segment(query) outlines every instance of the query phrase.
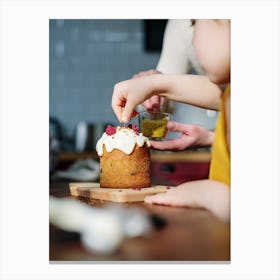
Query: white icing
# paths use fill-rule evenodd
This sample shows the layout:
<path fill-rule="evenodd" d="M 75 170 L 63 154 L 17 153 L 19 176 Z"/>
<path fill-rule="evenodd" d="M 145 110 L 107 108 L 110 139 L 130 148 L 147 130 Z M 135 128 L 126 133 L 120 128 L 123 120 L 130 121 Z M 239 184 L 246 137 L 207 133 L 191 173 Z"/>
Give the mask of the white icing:
<path fill-rule="evenodd" d="M 103 145 L 104 145 L 107 152 L 111 152 L 115 149 L 117 149 L 127 154 L 131 154 L 133 151 L 136 144 L 140 147 L 144 146 L 146 142 L 149 147 L 150 147 L 150 143 L 148 138 L 144 136 L 143 135 L 142 133 L 136 134 L 133 130 L 133 129 L 118 126 L 117 128 L 116 126 L 116 133 L 112 135 L 107 135 L 105 131 L 102 136 L 98 141 L 96 145 L 96 150 L 99 156 L 102 156 L 103 152 Z"/>

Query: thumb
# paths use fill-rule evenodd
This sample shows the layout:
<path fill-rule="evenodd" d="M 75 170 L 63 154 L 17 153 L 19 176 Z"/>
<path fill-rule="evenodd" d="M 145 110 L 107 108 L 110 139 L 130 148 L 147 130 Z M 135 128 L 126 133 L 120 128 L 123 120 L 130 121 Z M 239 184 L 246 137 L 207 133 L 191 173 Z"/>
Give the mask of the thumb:
<path fill-rule="evenodd" d="M 168 131 L 176 132 L 187 133 L 189 129 L 189 126 L 185 124 L 173 121 L 169 121 L 167 124 L 167 127 Z"/>

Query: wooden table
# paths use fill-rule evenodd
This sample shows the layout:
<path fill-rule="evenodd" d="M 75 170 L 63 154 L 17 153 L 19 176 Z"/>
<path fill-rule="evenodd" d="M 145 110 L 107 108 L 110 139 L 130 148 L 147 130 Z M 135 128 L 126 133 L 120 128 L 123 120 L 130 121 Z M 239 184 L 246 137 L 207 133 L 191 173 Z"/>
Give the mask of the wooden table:
<path fill-rule="evenodd" d="M 162 228 L 154 231 L 152 235 L 148 237 L 139 237 L 131 239 L 127 239 L 122 245 L 117 252 L 110 255 L 102 255 L 94 254 L 86 250 L 82 245 L 77 234 L 66 232 L 50 225 L 50 240 L 49 261 L 112 261 L 116 262 L 121 261 L 196 261 L 230 261 L 230 225 L 221 221 L 206 210 L 198 209 L 180 208 L 155 205 L 149 205 L 142 203 L 132 203 L 130 204 L 125 204 L 124 207 L 138 206 L 144 208 L 151 213 L 159 215 L 166 221 L 166 225 Z M 67 197 L 71 195 L 68 188 L 68 182 L 54 182 L 50 184 L 50 195 L 57 197 Z M 87 203 L 96 207 L 101 207 L 110 202 L 101 202 L 99 201 L 82 199 Z"/>

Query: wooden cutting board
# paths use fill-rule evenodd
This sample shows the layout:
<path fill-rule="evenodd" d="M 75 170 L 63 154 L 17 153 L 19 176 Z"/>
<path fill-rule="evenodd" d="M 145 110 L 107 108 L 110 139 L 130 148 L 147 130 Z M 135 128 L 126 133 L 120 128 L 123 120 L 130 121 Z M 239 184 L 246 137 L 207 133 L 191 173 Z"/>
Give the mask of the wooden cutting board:
<path fill-rule="evenodd" d="M 134 189 L 120 189 L 104 188 L 100 188 L 100 183 L 94 183 L 76 182 L 71 184 L 70 182 L 69 187 L 71 195 L 85 197 L 95 199 L 104 200 L 123 203 L 128 202 L 135 202 L 144 201 L 145 196 L 149 195 L 166 192 L 170 187 L 157 185 L 158 186 L 152 186 L 148 188 Z"/>

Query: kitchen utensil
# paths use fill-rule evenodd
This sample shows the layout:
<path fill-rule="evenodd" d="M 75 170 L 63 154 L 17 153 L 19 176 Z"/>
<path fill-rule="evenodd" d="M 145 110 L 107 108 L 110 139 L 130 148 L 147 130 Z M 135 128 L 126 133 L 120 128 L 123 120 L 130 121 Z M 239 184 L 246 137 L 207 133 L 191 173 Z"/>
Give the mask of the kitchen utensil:
<path fill-rule="evenodd" d="M 82 121 L 77 124 L 76 128 L 75 143 L 75 151 L 78 152 L 91 151 L 95 150 L 95 147 L 98 140 L 101 136 L 105 130 L 106 125 L 102 123 L 90 123 L 83 121 Z"/>
<path fill-rule="evenodd" d="M 84 246 L 91 251 L 104 254 L 112 253 L 120 246 L 125 239 L 149 234 L 152 230 L 156 220 L 148 214 L 144 209 L 137 207 L 132 207 L 128 209 L 119 205 L 114 205 L 106 206 L 102 208 L 92 207 L 81 202 L 70 198 L 58 198 L 50 196 L 50 222 L 56 226 L 67 231 L 76 232 L 81 234 L 81 240 Z"/>

